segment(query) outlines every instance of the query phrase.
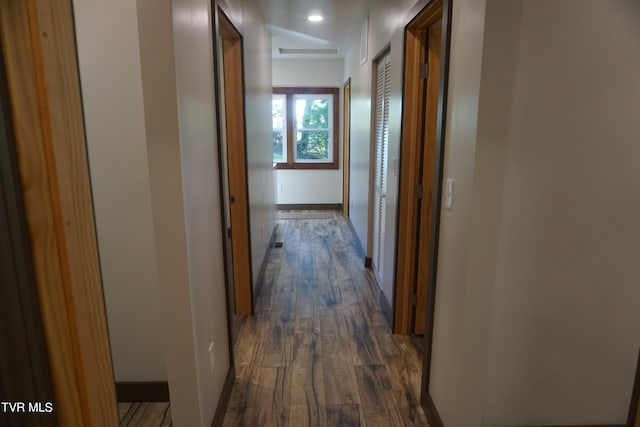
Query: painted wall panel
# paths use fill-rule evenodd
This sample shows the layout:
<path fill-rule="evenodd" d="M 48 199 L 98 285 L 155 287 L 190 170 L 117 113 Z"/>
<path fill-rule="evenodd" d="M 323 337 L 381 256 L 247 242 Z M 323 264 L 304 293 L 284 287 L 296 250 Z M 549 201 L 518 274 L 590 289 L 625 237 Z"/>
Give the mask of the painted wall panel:
<path fill-rule="evenodd" d="M 439 343 L 437 371 L 433 383 L 435 400 L 448 403 L 442 408 L 453 425 L 481 425 L 483 415 L 490 344 L 491 320 L 493 306 L 497 245 L 496 238 L 500 222 L 500 209 L 505 166 L 506 130 L 504 124 L 507 120 L 511 99 L 511 91 L 515 61 L 513 57 L 518 45 L 519 14 L 520 2 L 506 0 L 487 5 L 482 52 L 481 79 L 474 82 L 480 84 L 477 101 L 477 128 L 472 175 L 465 175 L 465 192 L 469 194 L 469 184 L 466 179 L 471 178 L 472 188 L 471 198 L 467 200 L 469 217 L 467 257 L 465 261 L 460 260 L 458 267 L 464 275 L 463 281 L 452 286 L 453 282 L 438 283 L 437 291 L 449 305 L 446 312 L 442 306 L 436 312 L 439 328 L 435 335 Z M 460 208 L 458 174 L 455 179 L 453 211 L 444 210 L 442 214 L 448 217 Z M 457 347 L 456 359 L 445 358 L 446 350 L 452 351 Z M 455 383 L 454 387 L 448 387 L 443 372 L 452 377 Z M 460 300 L 445 300 L 450 295 L 457 295 Z M 447 327 L 443 320 L 455 318 Z M 454 324 L 460 330 L 453 330 Z M 470 78 L 473 74 L 467 74 L 466 78 Z M 450 257 L 449 263 L 456 260 Z M 479 60 L 477 56 L 469 59 Z M 443 390 L 451 394 L 446 396 Z M 448 169 L 445 174 L 449 177 Z"/>
<path fill-rule="evenodd" d="M 161 314 L 157 278 L 147 158 L 136 3 L 127 1 L 118 1 L 110 4 L 75 0 L 74 7 L 78 52 L 89 158 L 101 268 L 115 377 L 116 381 L 159 381 L 167 379 L 161 323 Z"/>
<path fill-rule="evenodd" d="M 210 402 L 218 401 L 230 364 L 228 347 L 225 296 L 222 224 L 219 191 L 215 94 L 213 74 L 213 52 L 210 2 L 198 0 L 173 1 L 173 23 L 180 151 L 184 216 L 186 231 L 188 278 L 191 300 L 195 357 L 200 425 L 207 425 L 212 420 L 215 409 Z M 212 342 L 217 349 L 215 369 L 210 373 L 208 348 Z"/>
<path fill-rule="evenodd" d="M 276 197 L 275 190 L 276 174 L 273 166 L 271 145 L 272 135 L 271 96 L 272 90 L 271 37 L 256 7 L 248 1 L 244 9 L 243 24 L 241 28 L 243 32 L 246 100 L 245 108 L 246 114 L 247 160 L 248 164 L 250 209 L 253 280 L 256 287 L 260 269 L 265 256 L 271 235 L 275 227 L 275 209 Z"/>
<path fill-rule="evenodd" d="M 468 350 L 468 344 L 474 328 L 487 328 L 488 324 L 480 325 L 474 324 L 475 301 L 468 298 L 467 267 L 469 252 L 474 186 L 474 166 L 476 151 L 478 108 L 482 58 L 485 9 L 485 0 L 460 0 L 452 2 L 451 44 L 448 101 L 445 148 L 444 177 L 454 179 L 453 211 L 442 209 L 439 251 L 430 392 L 446 426 L 460 426 L 479 425 L 481 421 L 476 412 L 467 410 L 482 404 L 482 394 L 474 387 L 469 389 L 467 383 L 484 374 L 481 368 L 463 357 L 463 352 Z"/>
<path fill-rule="evenodd" d="M 638 137 L 640 128 L 636 113 L 640 108 L 640 83 L 637 77 L 640 66 L 640 5 L 634 0 L 606 1 L 523 1 L 520 41 L 508 132 L 508 154 L 501 214 L 492 337 L 491 367 L 488 388 L 485 426 L 536 425 L 625 424 L 640 344 L 640 293 L 637 254 L 640 249 L 640 231 L 637 226 L 640 208 L 636 182 L 640 182 Z"/>
<path fill-rule="evenodd" d="M 358 238 L 366 250 L 368 246 L 369 190 L 370 186 L 369 177 L 371 125 L 371 98 L 372 70 L 370 60 L 361 66 L 359 57 L 360 53 L 359 41 L 353 43 L 346 54 L 344 62 L 344 80 L 351 77 L 351 99 L 350 168 L 350 196 L 349 205 L 350 219 L 354 226 Z"/>

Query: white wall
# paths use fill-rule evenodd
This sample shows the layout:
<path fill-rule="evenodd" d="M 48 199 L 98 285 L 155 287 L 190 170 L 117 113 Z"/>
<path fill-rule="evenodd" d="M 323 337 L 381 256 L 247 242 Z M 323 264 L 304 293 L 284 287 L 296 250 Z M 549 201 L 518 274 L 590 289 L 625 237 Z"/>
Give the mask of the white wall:
<path fill-rule="evenodd" d="M 188 264 L 188 281 L 191 292 L 191 299 L 199 405 L 200 424 L 204 426 L 211 422 L 215 409 L 211 402 L 218 402 L 230 363 L 228 345 L 225 297 L 222 221 L 220 206 L 215 99 L 213 72 L 213 54 L 211 14 L 211 2 L 198 0 L 174 0 L 173 5 L 173 26 L 181 167 Z M 210 374 L 208 348 L 212 341 L 216 348 L 216 369 Z"/>
<path fill-rule="evenodd" d="M 359 43 L 353 42 L 344 58 L 344 80 L 351 78 L 350 88 L 351 94 L 350 143 L 350 180 L 349 203 L 349 216 L 357 235 L 365 250 L 368 246 L 369 188 L 369 175 L 371 126 L 371 74 L 372 70 L 370 60 L 360 66 L 360 50 Z M 372 28 L 368 33 L 372 33 L 376 29 Z M 370 52 L 374 49 L 370 48 Z"/>
<path fill-rule="evenodd" d="M 489 343 L 481 335 L 486 336 L 490 314 L 486 297 L 477 298 L 481 288 L 474 286 L 473 278 L 467 271 L 470 262 L 472 223 L 475 216 L 474 202 L 479 200 L 474 192 L 478 176 L 475 169 L 478 112 L 485 14 L 485 0 L 460 0 L 453 1 L 448 100 L 445 146 L 444 177 L 454 179 L 453 211 L 442 209 L 441 220 L 435 315 L 434 322 L 430 393 L 446 426 L 481 426 L 483 403 L 485 369 L 482 362 Z M 473 228 L 473 232 L 482 231 L 483 223 Z"/>
<path fill-rule="evenodd" d="M 272 82 L 274 87 L 335 87 L 340 88 L 340 94 L 338 98 L 339 118 L 339 145 L 339 169 L 325 170 L 289 170 L 281 169 L 277 171 L 277 204 L 333 204 L 342 203 L 342 156 L 343 152 L 342 140 L 343 108 L 342 94 L 344 81 L 343 76 L 343 59 L 274 59 L 272 67 L 273 71 Z"/>
<path fill-rule="evenodd" d="M 222 220 L 219 187 L 213 47 L 213 32 L 211 2 L 203 0 L 166 0 L 160 4 L 155 0 L 139 0 L 143 59 L 143 73 L 155 237 L 167 346 L 168 371 L 174 425 L 183 426 L 210 426 L 230 366 L 224 278 Z M 247 155 L 249 164 L 250 206 L 254 281 L 265 254 L 269 236 L 275 225 L 274 174 L 271 164 L 271 149 L 264 142 L 271 138 L 271 118 L 270 40 L 260 18 L 253 8 L 240 2 L 222 5 L 244 35 L 247 101 Z M 208 348 L 212 341 L 215 345 L 215 369 L 210 373 Z"/>
<path fill-rule="evenodd" d="M 209 169 L 214 160 L 212 132 L 213 125 L 200 123 L 212 109 L 211 85 L 206 85 L 206 75 L 211 66 L 204 61 L 191 77 L 205 87 L 197 94 L 187 85 L 180 87 L 182 105 L 178 104 L 177 79 L 180 60 L 187 62 L 189 58 L 174 56 L 174 36 L 176 48 L 181 40 L 190 36 L 194 47 L 202 46 L 203 33 L 207 33 L 207 26 L 193 27 L 193 21 L 186 19 L 179 8 L 189 6 L 165 0 L 163 2 L 138 0 L 148 155 L 159 283 L 167 350 L 167 366 L 174 424 L 200 426 L 206 425 L 210 404 L 203 406 L 203 401 L 212 402 L 229 365 L 228 352 L 222 351 L 227 344 L 225 335 L 211 330 L 225 328 L 227 319 L 211 312 L 224 290 L 223 280 L 218 270 L 209 278 L 215 285 L 206 282 L 204 275 L 210 273 L 209 268 L 220 267 L 221 248 L 217 247 L 215 224 L 219 227 L 220 215 L 215 213 L 215 184 L 203 191 L 198 206 L 202 211 L 211 216 L 205 225 L 194 208 L 194 193 L 198 188 L 197 175 L 209 179 L 217 179 Z M 192 126 L 189 134 L 179 127 L 180 108 L 188 108 L 188 99 L 205 111 L 186 119 Z M 213 339 L 218 347 L 217 368 L 212 376 L 204 366 L 208 345 Z M 194 4 L 193 17 L 201 16 L 207 10 L 205 5 L 198 10 Z M 183 28 L 173 29 L 174 12 L 176 19 L 183 18 Z M 200 236 L 193 236 L 195 224 L 201 225 Z M 193 159 L 195 153 L 202 153 L 202 164 Z M 200 257 L 207 257 L 207 263 L 216 265 L 208 268 Z M 191 170 L 183 174 L 184 164 L 190 164 Z M 195 248 L 201 250 L 200 254 L 192 253 Z"/>
<path fill-rule="evenodd" d="M 508 118 L 508 144 L 496 269 L 495 300 L 485 426 L 535 425 L 624 424 L 627 417 L 640 340 L 640 295 L 638 254 L 640 250 L 640 198 L 638 194 L 640 146 L 640 123 L 636 112 L 640 111 L 640 4 L 633 0 L 602 2 L 596 0 L 555 2 L 548 0 L 522 1 L 520 33 L 512 102 Z"/>
<path fill-rule="evenodd" d="M 236 21 L 236 25 L 243 35 L 245 86 L 245 99 L 249 200 L 251 230 L 252 262 L 254 287 L 257 286 L 258 275 L 268 248 L 270 238 L 275 227 L 275 207 L 276 199 L 275 188 L 276 176 L 273 166 L 271 143 L 272 139 L 272 122 L 271 107 L 272 91 L 271 36 L 260 14 L 252 2 L 246 2 L 242 10 L 243 14 L 241 21 Z"/>
<path fill-rule="evenodd" d="M 101 266 L 114 371 L 116 381 L 159 381 L 167 379 L 160 313 L 146 148 L 139 45 L 135 3 L 124 1 L 105 3 L 75 0 L 74 7 L 78 51 L 92 186 Z"/>

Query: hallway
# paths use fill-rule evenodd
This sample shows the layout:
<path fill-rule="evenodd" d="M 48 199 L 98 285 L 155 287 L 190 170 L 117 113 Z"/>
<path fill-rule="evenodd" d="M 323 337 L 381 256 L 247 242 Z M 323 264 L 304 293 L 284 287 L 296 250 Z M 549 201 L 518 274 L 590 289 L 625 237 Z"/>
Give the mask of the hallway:
<path fill-rule="evenodd" d="M 236 379 L 224 422 L 225 426 L 261 426 L 265 425 L 290 426 L 396 426 L 426 425 L 426 419 L 419 403 L 419 392 L 421 376 L 421 359 L 409 336 L 392 336 L 379 304 L 377 286 L 358 255 L 353 236 L 346 219 L 335 212 L 330 219 L 279 220 L 276 239 L 284 245 L 272 250 L 254 315 L 243 326 L 236 349 Z"/>

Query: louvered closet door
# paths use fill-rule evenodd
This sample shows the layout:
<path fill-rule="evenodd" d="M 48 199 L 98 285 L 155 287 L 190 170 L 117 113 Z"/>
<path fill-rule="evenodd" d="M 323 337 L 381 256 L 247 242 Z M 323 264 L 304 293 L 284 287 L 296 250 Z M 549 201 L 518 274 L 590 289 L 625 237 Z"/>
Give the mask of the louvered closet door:
<path fill-rule="evenodd" d="M 375 136 L 374 140 L 375 160 L 375 172 L 373 177 L 374 181 L 373 226 L 373 268 L 379 283 L 382 283 L 384 259 L 384 248 L 386 205 L 388 149 L 389 123 L 390 72 L 391 65 L 388 52 L 376 62 L 376 83 L 375 106 Z"/>

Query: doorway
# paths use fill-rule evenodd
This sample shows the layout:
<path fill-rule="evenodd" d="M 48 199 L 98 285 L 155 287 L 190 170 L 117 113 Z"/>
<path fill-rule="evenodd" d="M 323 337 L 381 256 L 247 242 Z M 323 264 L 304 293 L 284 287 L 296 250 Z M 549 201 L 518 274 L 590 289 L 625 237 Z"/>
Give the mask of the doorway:
<path fill-rule="evenodd" d="M 226 231 L 227 276 L 230 301 L 236 316 L 249 316 L 253 314 L 253 294 L 250 243 L 250 229 L 245 130 L 243 50 L 242 36 L 219 6 L 217 12 L 218 33 L 220 50 L 217 67 L 220 90 L 219 97 L 220 111 L 220 162 L 222 174 L 224 215 Z M 231 318 L 232 337 L 234 341 L 239 330 L 237 319 Z"/>
<path fill-rule="evenodd" d="M 451 11 L 450 0 L 435 0 L 425 2 L 405 28 L 402 130 L 400 183 L 398 209 L 398 228 L 393 329 L 395 333 L 424 335 L 423 373 L 421 391 L 421 401 L 430 424 L 436 426 L 442 423 L 430 397 L 428 388 L 430 375 L 432 338 L 437 272 L 437 254 L 441 203 L 446 113 L 446 103 Z"/>
<path fill-rule="evenodd" d="M 396 285 L 394 332 L 403 334 L 410 333 L 423 335 L 426 331 L 428 277 L 431 269 L 431 247 L 434 234 L 434 217 L 439 188 L 436 182 L 439 172 L 436 163 L 441 154 L 442 144 L 438 144 L 438 135 L 444 119 L 440 111 L 443 94 L 441 72 L 442 21 L 443 5 L 442 0 L 436 0 L 423 9 L 406 28 L 405 49 L 405 67 L 404 100 L 399 201 Z"/>

